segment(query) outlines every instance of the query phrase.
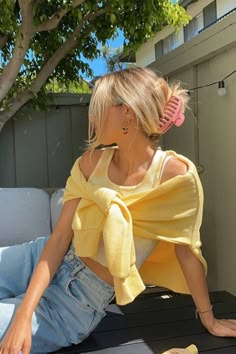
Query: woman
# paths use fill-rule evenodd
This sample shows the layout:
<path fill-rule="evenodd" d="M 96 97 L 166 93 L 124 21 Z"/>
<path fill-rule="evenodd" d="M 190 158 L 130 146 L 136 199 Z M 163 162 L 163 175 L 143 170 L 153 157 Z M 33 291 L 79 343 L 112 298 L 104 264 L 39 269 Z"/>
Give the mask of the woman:
<path fill-rule="evenodd" d="M 115 296 L 118 304 L 130 303 L 145 287 L 143 283 L 156 283 L 180 292 L 191 293 L 200 319 L 209 332 L 217 336 L 236 336 L 236 320 L 217 320 L 214 316 L 205 279 L 206 264 L 200 250 L 199 230 L 202 210 L 202 191 L 195 167 L 189 160 L 172 152 L 165 152 L 157 148 L 159 136 L 169 129 L 173 123 L 180 125 L 183 120 L 183 112 L 187 103 L 187 93 L 177 85 L 169 86 L 166 81 L 147 69 L 136 68 L 124 70 L 104 76 L 96 82 L 89 109 L 90 133 L 90 147 L 75 163 L 66 186 L 63 208 L 58 222 L 51 236 L 40 238 L 33 242 L 0 250 L 0 353 L 36 353 L 49 352 L 61 347 L 80 342 L 89 335 L 105 315 L 104 309 Z M 95 150 L 99 145 L 110 146 L 115 142 L 116 146 Z"/>

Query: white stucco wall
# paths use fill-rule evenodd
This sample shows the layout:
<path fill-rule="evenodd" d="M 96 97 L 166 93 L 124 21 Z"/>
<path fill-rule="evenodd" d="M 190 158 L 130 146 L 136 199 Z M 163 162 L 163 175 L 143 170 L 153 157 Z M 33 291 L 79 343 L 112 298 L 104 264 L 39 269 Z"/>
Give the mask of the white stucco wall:
<path fill-rule="evenodd" d="M 169 35 L 174 32 L 174 28 L 170 26 L 167 26 L 154 37 L 142 45 L 136 53 L 136 60 L 137 66 L 145 67 L 149 65 L 155 61 L 155 43 L 165 38 Z M 223 15 L 231 10 L 236 7 L 236 0 L 217 0 L 216 4 L 217 14 L 217 19 Z M 213 0 L 200 0 L 195 3 L 191 4 L 187 9 L 188 14 L 193 17 L 197 16 L 201 11 L 202 13 L 203 8 L 210 4 Z M 179 45 L 183 44 L 184 40 L 183 33 L 183 27 L 181 27 L 178 33 L 178 43 Z"/>
<path fill-rule="evenodd" d="M 231 10 L 236 7 L 236 0 L 217 0 L 217 15 L 218 19 L 220 17 Z"/>
<path fill-rule="evenodd" d="M 226 96 L 221 97 L 217 95 L 217 85 L 198 90 L 199 143 L 200 162 L 206 168 L 202 176 L 202 180 L 205 192 L 205 211 L 203 231 L 203 239 L 205 244 L 206 254 L 209 261 L 209 278 L 210 286 L 217 290 L 227 290 L 236 295 L 236 260 L 235 256 L 236 244 L 235 232 L 236 228 L 235 208 L 236 202 L 236 190 L 235 186 L 236 176 L 236 165 L 235 161 L 236 141 L 235 137 L 236 125 L 236 105 L 235 101 L 236 83 L 236 73 L 225 81 L 225 85 L 227 92 Z M 213 82 L 221 79 L 235 70 L 236 47 L 235 47 L 203 63 L 198 66 L 198 85 L 203 85 L 208 82 Z"/>
<path fill-rule="evenodd" d="M 167 26 L 169 27 L 166 27 L 161 31 L 154 37 L 142 45 L 136 53 L 136 62 L 138 66 L 144 67 L 155 61 L 155 43 L 167 37 L 172 33 L 174 32 L 174 30 L 171 26 Z"/>

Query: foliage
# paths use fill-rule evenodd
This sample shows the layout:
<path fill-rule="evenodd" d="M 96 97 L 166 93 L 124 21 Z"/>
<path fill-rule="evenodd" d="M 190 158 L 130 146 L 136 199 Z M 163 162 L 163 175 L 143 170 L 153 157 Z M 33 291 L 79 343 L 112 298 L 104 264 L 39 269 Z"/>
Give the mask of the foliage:
<path fill-rule="evenodd" d="M 67 84 L 69 85 L 64 85 L 59 82 L 55 79 L 50 79 L 49 83 L 46 86 L 46 92 L 59 93 L 84 93 L 91 93 L 91 89 L 86 81 L 83 81 L 82 79 L 75 81 L 71 81 Z"/>
<path fill-rule="evenodd" d="M 100 42 L 105 45 L 107 40 L 117 35 L 117 30 L 121 29 L 124 34 L 124 52 L 131 49 L 136 50 L 143 42 L 151 37 L 165 25 L 172 25 L 176 28 L 182 24 L 187 24 L 189 19 L 182 7 L 167 0 L 21 0 L 0 0 L 1 13 L 5 15 L 0 16 L 0 103 L 0 129 L 11 116 L 23 105 L 30 100 L 34 100 L 39 108 L 44 101 L 50 80 L 56 80 L 59 86 L 69 88 L 72 82 L 74 86 L 81 76 L 92 76 L 92 71 L 88 64 L 84 62 L 84 58 L 91 60 L 101 55 Z"/>

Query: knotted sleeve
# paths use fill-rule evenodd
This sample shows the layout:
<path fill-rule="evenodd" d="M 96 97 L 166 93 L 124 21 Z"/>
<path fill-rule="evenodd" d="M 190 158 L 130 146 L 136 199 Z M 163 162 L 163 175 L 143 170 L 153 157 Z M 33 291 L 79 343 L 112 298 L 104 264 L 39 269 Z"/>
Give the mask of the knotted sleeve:
<path fill-rule="evenodd" d="M 133 237 L 132 226 L 132 221 L 131 216 L 126 206 L 116 197 L 112 202 L 108 210 L 104 224 L 103 235 L 105 251 L 108 256 L 107 259 L 107 265 L 111 272 L 113 276 L 121 278 L 126 278 L 129 274 L 131 265 L 135 264 L 135 254 Z"/>
<path fill-rule="evenodd" d="M 64 202 L 76 198 L 82 198 L 75 212 L 72 225 L 74 232 L 74 239 L 75 251 L 77 255 L 96 259 L 96 255 L 101 237 L 103 237 L 107 266 L 114 278 L 124 279 L 129 276 L 132 267 L 135 266 L 135 252 L 132 227 L 132 219 L 129 211 L 126 205 L 121 200 L 118 192 L 102 186 L 95 185 L 90 181 L 86 181 L 79 167 L 79 159 L 77 159 L 71 171 L 71 174 L 67 181 L 64 196 Z"/>

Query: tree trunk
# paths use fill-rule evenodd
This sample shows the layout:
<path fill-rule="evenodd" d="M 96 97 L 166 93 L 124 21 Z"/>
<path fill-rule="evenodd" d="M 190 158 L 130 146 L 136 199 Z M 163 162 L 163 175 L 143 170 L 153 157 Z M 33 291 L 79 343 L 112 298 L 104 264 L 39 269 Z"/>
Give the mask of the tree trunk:
<path fill-rule="evenodd" d="M 32 93 L 28 91 L 29 92 L 25 92 L 18 96 L 10 105 L 10 109 L 8 110 L 4 110 L 0 111 L 0 132 L 1 132 L 4 126 L 9 119 L 13 117 L 16 112 L 26 103 L 31 99 L 32 99 L 33 95 Z"/>

